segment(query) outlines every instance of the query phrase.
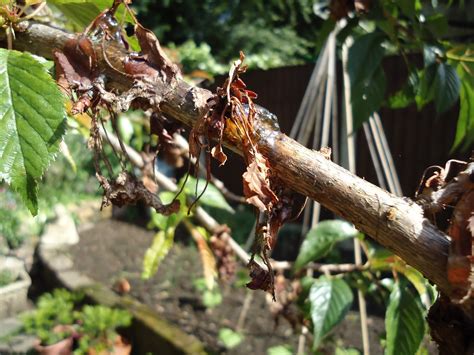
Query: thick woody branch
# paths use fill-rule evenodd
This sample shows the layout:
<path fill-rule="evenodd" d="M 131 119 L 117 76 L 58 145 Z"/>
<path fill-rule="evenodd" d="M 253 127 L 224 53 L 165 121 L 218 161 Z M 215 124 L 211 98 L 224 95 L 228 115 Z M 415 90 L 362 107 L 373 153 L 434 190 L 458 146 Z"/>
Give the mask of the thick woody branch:
<path fill-rule="evenodd" d="M 449 241 L 445 235 L 423 217 L 422 209 L 411 200 L 397 197 L 358 177 L 328 160 L 318 152 L 308 149 L 281 133 L 268 131 L 261 129 L 260 134 L 259 148 L 267 157 L 275 173 L 285 183 L 296 191 L 317 201 L 338 215 L 353 223 L 358 229 L 389 249 L 420 271 L 429 279 L 436 284 L 443 293 L 450 295 L 451 288 L 447 280 L 446 268 L 449 245 Z M 160 109 L 166 115 L 190 127 L 207 110 L 206 103 L 211 94 L 209 91 L 191 86 L 183 81 L 179 81 L 172 87 L 160 81 L 154 83 L 154 94 L 160 98 Z M 14 45 L 15 49 L 27 51 L 49 58 L 53 48 L 60 48 L 69 35 L 47 26 L 32 23 L 24 32 L 18 32 Z M 108 82 L 116 89 L 131 87 L 132 79 L 108 67 L 105 63 L 101 63 Z M 108 53 L 118 63 L 125 55 L 119 51 Z M 227 146 L 235 151 L 239 151 L 238 145 L 228 138 Z"/>

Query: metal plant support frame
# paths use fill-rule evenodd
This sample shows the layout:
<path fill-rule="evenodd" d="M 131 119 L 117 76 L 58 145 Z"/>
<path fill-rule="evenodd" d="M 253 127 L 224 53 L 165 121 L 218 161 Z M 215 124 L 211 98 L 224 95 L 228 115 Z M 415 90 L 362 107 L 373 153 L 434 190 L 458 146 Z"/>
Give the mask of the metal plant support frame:
<path fill-rule="evenodd" d="M 355 135 L 352 115 L 350 78 L 347 70 L 348 50 L 352 43 L 352 39 L 348 38 L 342 47 L 343 101 L 343 114 L 339 123 L 337 89 L 336 64 L 337 53 L 336 36 L 341 27 L 337 26 L 329 36 L 319 56 L 306 89 L 301 105 L 290 133 L 290 137 L 295 139 L 302 144 L 316 150 L 328 146 L 330 135 L 332 142 L 332 160 L 354 173 L 356 169 L 355 152 Z M 399 180 L 379 115 L 375 113 L 363 125 L 363 129 L 374 166 L 379 186 L 399 196 L 403 196 Z M 358 290 L 358 297 L 364 355 L 370 355 L 366 305 L 362 292 Z M 305 208 L 303 220 L 303 235 L 320 221 L 320 204 L 314 201 Z M 359 240 L 354 238 L 354 254 L 355 264 L 362 265 L 362 254 Z M 303 328 L 298 347 L 298 354 L 302 354 L 304 350 L 304 345 L 307 329 Z M 313 271 L 307 270 L 310 275 Z"/>

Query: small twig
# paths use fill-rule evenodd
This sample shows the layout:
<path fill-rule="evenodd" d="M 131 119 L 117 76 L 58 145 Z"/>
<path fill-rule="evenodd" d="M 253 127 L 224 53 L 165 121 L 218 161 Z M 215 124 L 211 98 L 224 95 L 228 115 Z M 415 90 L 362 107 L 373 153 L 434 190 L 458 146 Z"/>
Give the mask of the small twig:
<path fill-rule="evenodd" d="M 46 5 L 47 4 L 46 1 L 44 2 L 42 2 L 33 12 L 28 15 L 21 18 L 20 18 L 19 22 L 24 21 L 30 19 L 38 14 Z"/>
<path fill-rule="evenodd" d="M 306 268 L 317 272 L 326 273 L 326 272 L 333 273 L 345 273 L 357 271 L 363 271 L 369 269 L 369 264 L 367 263 L 363 265 L 353 264 L 349 263 L 343 264 L 331 264 L 313 263 L 309 263 Z M 294 264 L 293 262 L 283 261 L 276 261 L 272 260 L 272 267 L 276 270 L 289 270 L 293 268 Z"/>
<path fill-rule="evenodd" d="M 247 290 L 245 299 L 244 300 L 239 316 L 235 330 L 239 333 L 243 331 L 245 319 L 250 307 L 253 298 L 254 292 Z"/>
<path fill-rule="evenodd" d="M 305 353 L 305 349 L 306 337 L 309 331 L 307 327 L 303 325 L 301 329 L 301 333 L 299 337 L 298 342 L 297 355 L 304 355 Z"/>
<path fill-rule="evenodd" d="M 212 173 L 210 176 L 210 182 L 228 199 L 240 203 L 246 203 L 245 197 L 235 194 L 226 188 L 223 182 L 215 177 Z M 195 164 L 197 158 L 190 157 L 189 152 L 189 145 L 185 138 L 179 134 L 174 134 L 174 141 L 173 143 L 181 149 L 183 153 L 182 152 L 183 157 L 190 159 L 191 163 Z M 198 168 L 202 172 L 207 173 L 206 169 L 199 164 Z"/>

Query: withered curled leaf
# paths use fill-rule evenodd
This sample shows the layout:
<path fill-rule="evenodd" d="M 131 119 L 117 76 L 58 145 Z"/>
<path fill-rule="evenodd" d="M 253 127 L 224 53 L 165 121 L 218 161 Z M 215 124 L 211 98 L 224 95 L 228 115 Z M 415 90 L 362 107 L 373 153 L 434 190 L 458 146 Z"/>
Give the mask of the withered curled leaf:
<path fill-rule="evenodd" d="M 154 208 L 159 214 L 168 215 L 178 212 L 181 204 L 176 200 L 167 205 L 162 203 L 158 196 L 148 191 L 142 182 L 136 180 L 132 175 L 127 172 L 123 172 L 115 179 L 110 180 L 98 174 L 97 175 L 99 182 L 104 190 L 104 194 L 102 204 L 102 208 L 111 204 L 111 203 L 118 206 L 133 205 L 140 201 Z"/>
<path fill-rule="evenodd" d="M 272 203 L 276 202 L 278 199 L 270 187 L 270 178 L 269 180 L 270 168 L 268 162 L 261 153 L 256 152 L 252 158 L 250 163 L 247 167 L 246 171 L 243 175 L 243 191 L 248 203 L 254 205 L 262 213 L 269 212 Z"/>
<path fill-rule="evenodd" d="M 152 64 L 161 74 L 165 82 L 171 83 L 175 78 L 179 78 L 181 76 L 178 68 L 168 57 L 162 48 L 157 38 L 153 32 L 145 28 L 141 25 L 138 22 L 135 27 L 135 34 L 139 42 L 143 56 L 147 62 Z"/>
<path fill-rule="evenodd" d="M 274 271 L 269 271 L 264 269 L 257 263 L 251 258 L 247 266 L 249 270 L 249 276 L 251 277 L 251 281 L 245 285 L 250 289 L 255 290 L 263 290 L 270 293 L 270 294 L 274 295 L 273 275 L 271 273 Z"/>

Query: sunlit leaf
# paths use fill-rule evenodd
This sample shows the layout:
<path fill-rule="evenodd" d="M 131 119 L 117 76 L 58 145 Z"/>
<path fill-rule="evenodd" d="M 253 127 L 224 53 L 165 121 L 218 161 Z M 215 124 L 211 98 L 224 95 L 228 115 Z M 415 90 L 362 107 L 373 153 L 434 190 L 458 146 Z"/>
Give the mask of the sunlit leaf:
<path fill-rule="evenodd" d="M 267 349 L 267 355 L 291 355 L 295 354 L 294 350 L 293 349 L 290 345 L 277 345 L 279 346 L 274 346 Z"/>
<path fill-rule="evenodd" d="M 215 257 L 210 248 L 203 233 L 200 229 L 204 229 L 205 228 L 199 228 L 199 229 L 190 223 L 186 224 L 191 228 L 191 232 L 195 241 L 196 242 L 201 259 L 201 261 L 203 268 L 203 273 L 206 284 L 207 289 L 212 290 L 215 286 L 215 284 L 218 274 Z M 205 230 L 204 233 L 208 233 Z"/>
<path fill-rule="evenodd" d="M 202 301 L 205 307 L 208 308 L 213 308 L 221 304 L 223 299 L 222 295 L 219 289 L 220 288 L 215 287 L 212 290 L 206 289 L 203 293 L 202 297 Z"/>
<path fill-rule="evenodd" d="M 339 348 L 336 348 L 335 353 L 334 355 L 359 355 L 361 354 L 360 351 L 354 348 L 346 348 L 348 349 L 341 348 L 337 347 Z"/>
<path fill-rule="evenodd" d="M 166 232 L 161 230 L 157 232 L 153 240 L 152 244 L 147 250 L 144 257 L 143 264 L 142 278 L 147 279 L 154 275 L 158 269 L 159 265 L 166 256 L 170 250 L 173 244 L 174 237 L 174 233 Z"/>
<path fill-rule="evenodd" d="M 160 229 L 155 236 L 151 246 L 146 250 L 143 262 L 142 278 L 147 279 L 155 274 L 161 262 L 168 253 L 172 247 L 176 228 L 186 215 L 186 206 L 181 202 L 180 210 L 176 213 L 167 216 L 151 211 L 151 225 L 156 228 Z M 174 193 L 168 192 L 162 192 L 159 196 L 165 203 L 169 203 L 174 197 Z"/>
<path fill-rule="evenodd" d="M 81 28 L 85 27 L 91 23 L 97 16 L 102 11 L 112 6 L 112 0 L 48 0 L 47 2 L 53 5 L 66 16 L 66 18 Z M 125 13 L 125 20 L 128 22 L 132 22 L 130 15 L 126 14 L 122 4 L 117 12 L 117 17 L 120 21 Z"/>
<path fill-rule="evenodd" d="M 314 228 L 308 232 L 301 246 L 299 254 L 295 262 L 295 269 L 298 270 L 300 269 L 310 262 L 318 259 L 326 255 L 332 248 L 334 244 L 345 239 L 353 237 L 357 234 L 357 230 L 350 223 L 340 220 L 322 221 Z"/>
<path fill-rule="evenodd" d="M 241 334 L 236 332 L 231 329 L 227 328 L 223 328 L 219 330 L 219 339 L 224 345 L 227 349 L 231 349 L 237 346 L 242 342 L 244 338 Z"/>
<path fill-rule="evenodd" d="M 0 180 L 4 180 L 11 185 L 13 189 L 17 191 L 32 214 L 36 214 L 38 209 L 37 192 L 37 183 L 55 155 L 58 150 L 59 144 L 65 131 L 65 118 L 64 99 L 57 86 L 43 65 L 29 54 L 0 48 Z"/>
<path fill-rule="evenodd" d="M 419 271 L 418 271 L 401 260 L 399 260 L 393 264 L 393 269 L 401 274 L 403 274 L 406 278 L 415 288 L 419 295 L 423 305 L 427 308 L 431 307 L 431 302 L 430 295 L 431 291 L 428 287 L 429 283 L 428 282 Z"/>
<path fill-rule="evenodd" d="M 352 291 L 345 281 L 341 279 L 330 278 L 322 276 L 315 281 L 310 290 L 309 299 L 311 306 L 311 318 L 313 325 L 313 349 L 316 349 L 320 344 L 322 339 L 337 325 L 342 321 L 352 305 L 353 299 Z"/>
<path fill-rule="evenodd" d="M 416 301 L 414 295 L 405 287 L 397 282 L 391 293 L 388 307 L 386 312 L 385 323 L 387 336 L 386 339 L 386 350 L 385 354 L 392 355 L 404 354 L 408 355 L 416 353 L 423 339 L 425 328 L 423 312 L 421 308 Z"/>

